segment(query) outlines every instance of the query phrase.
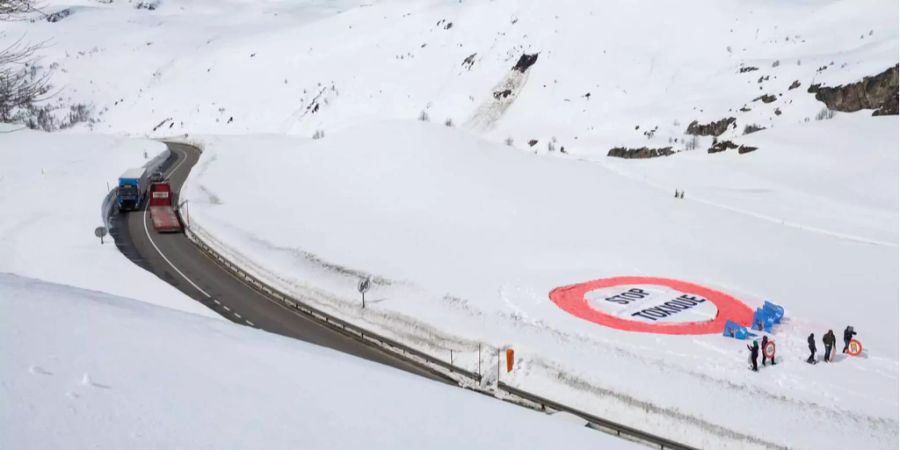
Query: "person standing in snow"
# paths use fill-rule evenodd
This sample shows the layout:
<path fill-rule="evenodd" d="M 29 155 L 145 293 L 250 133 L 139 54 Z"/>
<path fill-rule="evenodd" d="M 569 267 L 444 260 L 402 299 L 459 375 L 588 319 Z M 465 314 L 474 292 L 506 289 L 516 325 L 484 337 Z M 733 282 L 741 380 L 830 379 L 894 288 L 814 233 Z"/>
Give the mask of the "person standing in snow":
<path fill-rule="evenodd" d="M 765 350 L 767 345 L 769 341 L 768 336 L 764 335 L 762 339 L 761 347 L 762 353 L 762 365 L 765 366 L 766 364 L 766 357 Z M 772 362 L 772 365 L 774 365 L 774 354 L 771 358 Z"/>
<path fill-rule="evenodd" d="M 848 353 L 850 341 L 854 338 L 852 337 L 857 334 L 854 330 L 852 326 L 847 326 L 844 332 L 844 344 L 845 344 L 843 348 L 842 353 Z"/>
<path fill-rule="evenodd" d="M 809 349 L 811 353 L 808 359 L 807 360 L 808 363 L 814 363 L 815 361 L 816 346 L 815 343 L 814 334 L 812 333 L 811 332 L 807 340 L 809 348 Z"/>
<path fill-rule="evenodd" d="M 829 330 L 823 337 L 823 342 L 825 347 L 824 362 L 831 362 L 831 353 L 832 349 L 835 345 L 836 339 L 832 330 Z"/>
<path fill-rule="evenodd" d="M 757 363 L 759 351 L 759 346 L 758 342 L 754 339 L 752 346 L 747 346 L 748 350 L 751 352 L 750 357 L 752 365 L 752 371 L 758 371 L 758 367 Z"/>

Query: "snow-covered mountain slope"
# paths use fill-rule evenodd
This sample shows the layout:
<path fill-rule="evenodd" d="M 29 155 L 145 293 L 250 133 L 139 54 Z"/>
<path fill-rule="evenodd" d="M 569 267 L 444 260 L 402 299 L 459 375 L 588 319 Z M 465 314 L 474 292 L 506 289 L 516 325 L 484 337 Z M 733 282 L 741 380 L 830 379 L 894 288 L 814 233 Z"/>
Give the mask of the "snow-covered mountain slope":
<path fill-rule="evenodd" d="M 0 273 L 0 351 L 3 355 L 1 369 L 0 447 L 11 449 L 91 448 L 98 449 L 222 448 L 498 448 L 554 448 L 564 441 L 567 448 L 641 448 L 633 444 L 579 425 L 411 375 L 387 367 L 247 327 L 181 313 L 120 297 Z"/>
<path fill-rule="evenodd" d="M 154 10 L 134 8 L 132 2 L 48 1 L 48 10 L 71 9 L 62 21 L 5 24 L 0 41 L 26 37 L 51 42 L 42 52 L 66 103 L 91 103 L 95 108 L 94 131 L 159 136 L 189 134 L 207 150 L 185 187 L 193 218 L 210 239 L 265 278 L 336 313 L 433 352 L 455 352 L 457 362 L 475 368 L 478 344 L 517 349 L 517 367 L 505 380 L 590 411 L 702 447 L 889 448 L 897 447 L 898 148 L 896 117 L 871 117 L 871 110 L 832 116 L 808 88 L 852 83 L 898 65 L 898 4 L 890 0 L 691 0 L 682 2 L 469 0 L 336 1 L 162 0 Z M 746 372 L 744 344 L 720 336 L 639 334 L 605 327 L 567 314 L 549 299 L 551 289 L 585 281 L 627 275 L 675 278 L 718 289 L 752 308 L 769 299 L 786 306 L 789 320 L 775 331 L 780 363 L 759 373 Z M 805 366 L 806 336 L 840 330 L 855 324 L 867 349 L 861 358 L 839 357 L 835 365 Z M 707 154 L 713 138 L 685 136 L 689 124 L 705 125 L 724 119 L 720 137 L 758 150 Z M 676 151 L 697 148 L 652 161 L 627 161 L 606 157 L 612 147 L 670 147 Z M 358 310 L 355 283 L 369 273 L 377 277 L 369 308 Z M 585 308 L 596 311 L 609 306 L 598 293 Z M 718 311 L 706 304 L 690 317 L 710 317 Z M 673 199 L 675 189 L 687 191 L 685 200 Z"/>
<path fill-rule="evenodd" d="M 760 1 L 716 0 L 647 3 L 622 0 L 598 3 L 571 0 L 552 2 L 509 0 L 464 2 L 441 0 L 350 2 L 260 2 L 241 0 L 160 1 L 156 10 L 138 9 L 128 2 L 101 3 L 81 0 L 48 2 L 48 11 L 69 6 L 74 13 L 57 22 L 8 24 L 4 38 L 48 39 L 44 64 L 56 67 L 54 82 L 65 89 L 64 101 L 94 104 L 99 117 L 98 131 L 149 133 L 161 123 L 156 134 L 275 132 L 292 132 L 311 136 L 315 130 L 331 131 L 372 118 L 417 119 L 424 111 L 434 123 L 448 120 L 480 131 L 498 141 L 510 138 L 521 147 L 534 138 L 544 150 L 552 138 L 568 149 L 585 147 L 604 154 L 615 145 L 672 145 L 682 149 L 684 131 L 693 119 L 703 123 L 734 116 L 737 122 L 723 137 L 741 134 L 747 125 L 774 127 L 811 120 L 824 106 L 805 91 L 811 83 L 837 84 L 853 82 L 898 64 L 897 3 L 890 0 Z M 511 69 L 523 54 L 538 54 L 536 62 L 524 74 Z M 772 104 L 753 100 L 764 95 L 775 96 Z"/>
<path fill-rule="evenodd" d="M 141 166 L 166 148 L 158 142 L 97 135 L 71 133 L 49 134 L 0 124 L 0 271 L 134 298 L 148 302 L 202 315 L 218 317 L 211 311 L 127 260 L 117 249 L 111 236 L 106 236 L 104 246 L 94 234 L 95 227 L 105 226 L 102 208 L 103 199 L 117 183 L 118 176 L 128 168 Z"/>
<path fill-rule="evenodd" d="M 336 313 L 439 355 L 454 351 L 456 362 L 476 369 L 479 342 L 487 348 L 513 346 L 520 366 L 504 380 L 638 427 L 649 427 L 673 439 L 704 447 L 787 445 L 793 448 L 821 448 L 865 442 L 866 448 L 887 448 L 897 444 L 897 178 L 897 119 L 847 115 L 832 120 L 769 131 L 770 150 L 743 155 L 684 154 L 652 161 L 578 161 L 565 157 L 534 156 L 435 124 L 387 121 L 354 128 L 317 140 L 273 136 L 205 138 L 206 151 L 185 185 L 193 222 L 237 259 L 273 283 Z M 555 305 L 548 295 L 554 288 L 600 278 L 638 275 L 684 280 L 723 291 L 754 309 L 768 299 L 785 306 L 790 320 L 770 334 L 778 343 L 778 365 L 758 373 L 748 372 L 745 343 L 717 335 L 668 336 L 615 330 L 572 316 Z M 821 335 L 831 328 L 839 334 L 846 325 L 855 325 L 867 349 L 866 358 L 840 358 L 836 365 L 805 365 L 807 334 L 814 333 L 821 352 Z M 366 309 L 361 311 L 355 283 L 369 273 L 377 278 Z M 672 198 L 678 187 L 687 190 L 685 200 Z M 711 306 L 694 319 L 717 313 Z M 590 307 L 607 311 L 600 298 Z M 490 366 L 497 367 L 496 353 L 489 353 Z M 866 129 L 865 137 L 845 132 Z"/>

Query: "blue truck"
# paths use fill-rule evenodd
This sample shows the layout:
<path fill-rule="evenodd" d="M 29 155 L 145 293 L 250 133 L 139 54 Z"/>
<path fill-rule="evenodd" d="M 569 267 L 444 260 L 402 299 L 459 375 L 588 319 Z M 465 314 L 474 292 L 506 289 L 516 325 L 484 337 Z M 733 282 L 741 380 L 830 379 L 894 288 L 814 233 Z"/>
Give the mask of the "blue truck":
<path fill-rule="evenodd" d="M 120 212 L 135 210 L 140 208 L 146 193 L 149 182 L 148 172 L 146 168 L 134 168 L 127 170 L 119 177 L 116 198 L 116 203 Z"/>

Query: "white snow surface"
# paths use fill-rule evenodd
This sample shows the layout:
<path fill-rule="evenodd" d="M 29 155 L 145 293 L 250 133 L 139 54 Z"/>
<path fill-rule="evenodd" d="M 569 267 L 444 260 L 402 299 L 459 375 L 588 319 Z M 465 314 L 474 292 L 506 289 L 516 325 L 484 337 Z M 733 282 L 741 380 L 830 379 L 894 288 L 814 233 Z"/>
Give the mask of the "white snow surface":
<path fill-rule="evenodd" d="M 47 12 L 68 8 L 74 13 L 59 22 L 36 21 L 5 24 L 0 43 L 23 37 L 48 43 L 42 64 L 55 67 L 54 83 L 66 88 L 60 102 L 92 104 L 99 122 L 92 127 L 101 131 L 170 134 L 193 133 L 292 133 L 312 136 L 315 130 L 330 131 L 369 120 L 389 118 L 415 120 L 424 110 L 433 122 L 471 126 L 496 142 L 511 138 L 520 146 L 535 138 L 543 150 L 555 136 L 557 147 L 599 146 L 603 153 L 614 145 L 643 145 L 683 147 L 683 132 L 691 120 L 706 122 L 728 116 L 737 117 L 737 126 L 722 137 L 739 136 L 746 125 L 777 126 L 810 120 L 824 107 L 805 91 L 811 83 L 842 84 L 880 73 L 898 62 L 898 5 L 893 0 L 698 0 L 659 2 L 560 0 L 555 2 L 414 0 L 349 1 L 162 0 L 156 10 L 135 9 L 132 2 L 101 3 L 89 0 L 56 0 L 44 2 Z M 510 70 L 523 53 L 539 53 L 537 61 L 525 75 Z M 770 105 L 753 100 L 765 93 L 779 97 Z M 494 93 L 509 88 L 511 95 L 495 100 Z M 757 71 L 738 73 L 744 66 L 757 67 Z M 642 133 L 656 129 L 650 140 Z M 797 79 L 800 88 L 787 89 Z"/>
<path fill-rule="evenodd" d="M 383 449 L 410 448 L 556 448 L 564 441 L 567 448 L 599 448 L 622 449 L 643 447 L 588 428 L 564 418 L 560 419 L 316 346 L 253 329 L 106 294 L 0 273 L 0 350 L 2 354 L 0 396 L 0 447 L 7 449 L 93 448 L 98 449 L 225 448 L 360 448 Z"/>
<path fill-rule="evenodd" d="M 207 150 L 185 186 L 192 220 L 199 234 L 264 279 L 342 317 L 431 352 L 475 370 L 481 343 L 484 366 L 497 367 L 496 348 L 516 348 L 516 369 L 502 380 L 582 409 L 700 447 L 891 448 L 898 447 L 898 130 L 897 117 L 870 117 L 869 110 L 816 121 L 825 106 L 806 91 L 812 83 L 843 84 L 879 73 L 898 63 L 898 3 L 891 0 L 693 0 L 678 2 L 558 2 L 412 0 L 359 2 L 214 0 L 161 1 L 156 11 L 137 9 L 130 2 L 48 1 L 47 9 L 73 8 L 64 21 L 3 24 L 2 43 L 22 35 L 52 42 L 42 53 L 57 85 L 67 87 L 60 104 L 87 102 L 95 107 L 94 131 L 158 136 L 187 135 Z M 780 361 L 758 373 L 747 372 L 745 345 L 719 336 L 667 336 L 616 331 L 573 317 L 552 303 L 547 294 L 555 287 L 622 274 L 681 279 L 726 292 L 754 308 L 767 299 L 786 306 L 788 320 L 774 332 Z M 686 147 L 685 129 L 693 119 L 703 123 L 734 116 L 737 123 L 720 137 L 760 148 L 753 153 L 706 154 L 711 138 L 699 138 L 699 148 L 657 160 L 633 161 L 605 157 L 612 146 Z M 806 336 L 832 329 L 839 336 L 847 324 L 856 326 L 866 350 L 861 358 L 838 357 L 834 365 L 806 366 Z M 365 312 L 358 308 L 357 280 L 370 274 L 376 278 Z M 537 61 L 525 74 L 510 70 L 523 53 L 539 53 Z M 765 93 L 777 97 L 769 104 L 754 100 Z M 748 124 L 767 129 L 743 136 Z M 684 200 L 673 199 L 675 188 L 687 192 Z"/>
<path fill-rule="evenodd" d="M 130 296 L 143 301 L 211 317 L 219 317 L 208 309 L 129 261 L 118 250 L 111 236 L 105 237 L 103 246 L 94 234 L 95 227 L 105 226 L 102 208 L 103 199 L 116 186 L 119 175 L 129 168 L 142 166 L 166 148 L 156 141 L 77 133 L 46 133 L 23 130 L 18 127 L 0 125 L 0 186 L 0 204 L 4 210 L 0 217 L 0 271 L 83 288 Z"/>
<path fill-rule="evenodd" d="M 332 312 L 440 355 L 455 351 L 455 362 L 476 369 L 478 341 L 490 349 L 510 345 L 517 350 L 518 368 L 504 380 L 549 397 L 705 448 L 732 445 L 814 448 L 864 442 L 866 447 L 885 448 L 897 445 L 897 190 L 897 120 L 857 114 L 754 134 L 741 141 L 765 148 L 748 155 L 691 153 L 650 161 L 593 160 L 533 155 L 442 126 L 424 123 L 387 121 L 351 128 L 318 141 L 276 136 L 214 137 L 202 139 L 206 152 L 186 183 L 193 225 L 228 254 L 273 283 Z M 779 346 L 778 366 L 750 373 L 743 343 L 719 336 L 669 336 L 612 330 L 567 314 L 548 299 L 553 288 L 588 280 L 623 275 L 657 276 L 685 280 L 725 292 L 754 308 L 768 299 L 786 307 L 788 320 L 772 334 Z M 867 350 L 863 357 L 838 356 L 834 365 L 805 365 L 807 333 L 814 332 L 822 357 L 821 335 L 831 328 L 839 335 L 847 324 L 855 325 Z M 356 282 L 369 273 L 377 278 L 364 311 L 360 310 Z M 684 201 L 672 198 L 676 186 L 687 190 Z"/>

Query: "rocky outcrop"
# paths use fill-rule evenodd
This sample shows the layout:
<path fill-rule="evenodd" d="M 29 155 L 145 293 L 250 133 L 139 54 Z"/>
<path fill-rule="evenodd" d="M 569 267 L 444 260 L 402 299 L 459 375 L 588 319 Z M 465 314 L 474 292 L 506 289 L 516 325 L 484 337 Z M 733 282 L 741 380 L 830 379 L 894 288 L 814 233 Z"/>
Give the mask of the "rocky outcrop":
<path fill-rule="evenodd" d="M 462 65 L 464 67 L 468 70 L 471 70 L 475 62 L 475 58 L 477 54 L 478 53 L 472 53 L 463 60 Z"/>
<path fill-rule="evenodd" d="M 728 140 L 714 142 L 713 146 L 708 149 L 708 153 L 711 154 L 723 152 L 730 149 L 738 148 L 738 154 L 743 154 L 755 151 L 759 148 L 757 147 L 745 145 L 738 145 Z"/>
<path fill-rule="evenodd" d="M 727 117 L 711 123 L 703 124 L 699 124 L 697 120 L 690 122 L 685 134 L 703 136 L 718 136 L 725 132 L 728 128 L 730 126 L 735 123 L 736 119 L 735 117 Z"/>
<path fill-rule="evenodd" d="M 645 159 L 671 155 L 675 153 L 672 149 L 672 147 L 656 148 L 640 147 L 642 148 L 631 148 L 618 147 L 611 149 L 608 153 L 607 157 L 616 157 L 628 159 Z"/>
<path fill-rule="evenodd" d="M 807 92 L 814 93 L 816 99 L 825 103 L 828 109 L 844 112 L 854 112 L 863 109 L 873 109 L 873 115 L 898 115 L 898 69 L 900 65 L 896 65 L 877 75 L 864 78 L 859 82 L 833 87 L 824 87 L 818 84 L 811 85 Z"/>
<path fill-rule="evenodd" d="M 773 102 L 777 100 L 777 99 L 778 98 L 773 95 L 767 94 L 761 96 L 754 99 L 754 101 L 761 101 L 766 104 L 772 103 Z"/>
<path fill-rule="evenodd" d="M 714 143 L 713 146 L 708 149 L 709 154 L 717 153 L 727 151 L 725 150 L 737 148 L 739 146 L 728 140 L 724 140 Z"/>
<path fill-rule="evenodd" d="M 523 53 L 517 62 L 512 69 L 520 72 L 524 73 L 537 61 L 539 53 L 531 54 L 525 54 Z"/>
<path fill-rule="evenodd" d="M 56 12 L 48 14 L 46 17 L 46 21 L 53 23 L 60 21 L 70 16 L 73 12 L 72 8 L 67 8 Z"/>
<path fill-rule="evenodd" d="M 800 87 L 801 84 L 799 80 L 795 80 L 789 87 L 788 90 L 792 90 L 796 88 Z"/>
<path fill-rule="evenodd" d="M 751 124 L 746 126 L 745 126 L 743 134 L 749 134 L 766 129 L 765 127 L 755 124 Z"/>
<path fill-rule="evenodd" d="M 494 98 L 499 100 L 500 99 L 504 99 L 508 97 L 512 94 L 512 90 L 510 89 L 505 89 L 503 90 L 497 91 L 493 93 Z"/>
<path fill-rule="evenodd" d="M 758 70 L 758 68 L 753 66 L 744 66 L 746 67 L 742 67 L 739 69 L 739 73 L 745 73 Z"/>

